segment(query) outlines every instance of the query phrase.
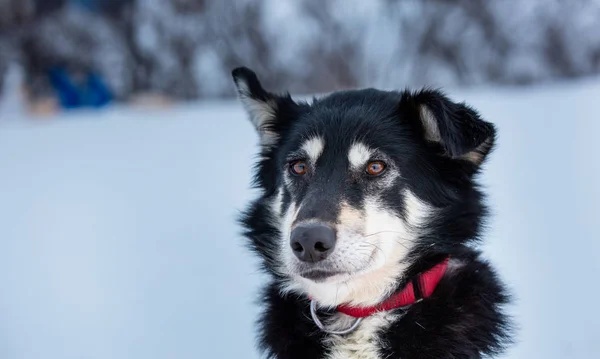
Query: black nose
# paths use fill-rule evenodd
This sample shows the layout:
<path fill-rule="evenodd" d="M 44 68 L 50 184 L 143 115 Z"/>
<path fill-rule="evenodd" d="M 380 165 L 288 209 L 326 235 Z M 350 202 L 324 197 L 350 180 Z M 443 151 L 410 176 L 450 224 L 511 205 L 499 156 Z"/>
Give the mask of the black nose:
<path fill-rule="evenodd" d="M 301 224 L 291 231 L 290 245 L 296 257 L 302 261 L 315 263 L 324 259 L 334 250 L 336 240 L 334 231 L 330 226 L 322 224 L 313 223 L 309 224 Z"/>

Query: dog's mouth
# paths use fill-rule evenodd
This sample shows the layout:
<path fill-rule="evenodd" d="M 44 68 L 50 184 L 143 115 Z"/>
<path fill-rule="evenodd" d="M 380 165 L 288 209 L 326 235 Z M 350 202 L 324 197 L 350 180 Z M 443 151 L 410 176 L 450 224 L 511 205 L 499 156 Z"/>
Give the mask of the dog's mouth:
<path fill-rule="evenodd" d="M 340 271 L 335 271 L 316 269 L 310 269 L 312 270 L 308 270 L 300 272 L 299 275 L 304 278 L 309 279 L 316 282 L 322 282 L 331 277 L 338 275 L 344 274 L 344 272 Z"/>

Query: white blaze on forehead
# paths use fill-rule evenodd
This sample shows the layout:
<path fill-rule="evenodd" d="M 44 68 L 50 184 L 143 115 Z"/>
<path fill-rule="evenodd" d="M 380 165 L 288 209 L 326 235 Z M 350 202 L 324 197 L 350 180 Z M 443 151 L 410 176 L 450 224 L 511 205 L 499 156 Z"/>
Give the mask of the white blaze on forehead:
<path fill-rule="evenodd" d="M 313 137 L 308 140 L 304 142 L 301 148 L 307 155 L 311 163 L 315 163 L 321 155 L 323 151 L 324 147 L 324 140 L 320 137 Z"/>
<path fill-rule="evenodd" d="M 350 148 L 348 154 L 348 158 L 351 169 L 356 170 L 362 168 L 370 158 L 373 152 L 373 150 L 363 144 L 359 142 L 355 142 Z"/>

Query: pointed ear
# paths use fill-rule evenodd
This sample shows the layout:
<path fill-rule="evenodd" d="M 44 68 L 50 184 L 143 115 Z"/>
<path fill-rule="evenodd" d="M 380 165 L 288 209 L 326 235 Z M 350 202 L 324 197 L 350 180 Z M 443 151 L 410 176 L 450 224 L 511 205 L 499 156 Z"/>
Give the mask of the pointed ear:
<path fill-rule="evenodd" d="M 238 96 L 250 118 L 259 135 L 261 144 L 266 147 L 273 145 L 278 139 L 277 127 L 279 122 L 278 117 L 281 112 L 291 112 L 296 105 L 289 95 L 286 97 L 276 95 L 266 91 L 262 86 L 256 74 L 251 70 L 245 67 L 237 67 L 232 72 L 232 76 L 236 86 Z"/>
<path fill-rule="evenodd" d="M 479 115 L 474 109 L 463 103 L 454 103 L 439 91 L 424 90 L 414 94 L 404 93 L 401 101 L 403 106 L 409 105 L 416 113 L 421 130 L 426 141 L 438 143 L 445 151 L 446 155 L 454 159 L 460 159 L 469 161 L 476 165 L 480 165 L 491 150 L 494 144 L 496 130 L 494 125 L 481 119 Z"/>

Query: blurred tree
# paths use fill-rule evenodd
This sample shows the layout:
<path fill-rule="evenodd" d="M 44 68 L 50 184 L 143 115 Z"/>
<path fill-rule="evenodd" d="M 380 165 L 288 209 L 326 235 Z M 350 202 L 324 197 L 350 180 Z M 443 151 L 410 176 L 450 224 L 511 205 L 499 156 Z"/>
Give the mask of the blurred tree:
<path fill-rule="evenodd" d="M 152 93 L 182 99 L 228 96 L 233 94 L 228 72 L 235 66 L 244 65 L 254 68 L 268 87 L 299 93 L 327 92 L 334 89 L 367 86 L 394 88 L 409 86 L 467 86 L 481 84 L 528 84 L 599 74 L 600 68 L 600 0 L 517 0 L 509 2 L 478 0 L 243 0 L 229 1 L 207 0 L 0 0 L 0 76 L 0 80 L 8 58 L 16 58 L 14 48 L 19 49 L 27 70 L 30 87 L 44 93 L 43 75 L 51 65 L 67 64 L 71 67 L 94 69 L 103 77 L 119 99 L 126 99 L 137 93 Z"/>

